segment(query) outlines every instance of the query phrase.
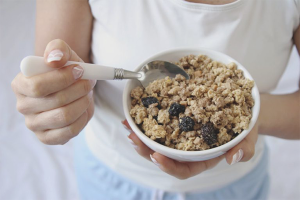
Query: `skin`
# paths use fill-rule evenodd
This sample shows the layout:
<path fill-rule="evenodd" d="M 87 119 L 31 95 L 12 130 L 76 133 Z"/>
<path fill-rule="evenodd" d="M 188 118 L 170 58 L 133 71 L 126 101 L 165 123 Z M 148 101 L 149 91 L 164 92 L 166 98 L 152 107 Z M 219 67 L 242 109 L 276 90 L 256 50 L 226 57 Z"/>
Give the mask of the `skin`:
<path fill-rule="evenodd" d="M 86 80 L 74 79 L 72 72 L 73 68 L 78 66 L 70 66 L 65 68 L 28 78 L 19 73 L 12 82 L 12 88 L 16 95 L 17 99 L 17 108 L 25 117 L 27 127 L 34 132 L 41 141 L 46 144 L 64 144 L 79 133 L 86 125 L 92 116 L 94 111 L 94 104 L 92 96 L 92 92 L 95 82 Z M 133 142 L 136 147 L 137 152 L 146 159 L 151 161 L 150 154 L 157 162 L 160 169 L 169 174 L 180 179 L 187 179 L 213 167 L 224 158 L 230 164 L 233 158 L 233 155 L 237 153 L 239 149 L 243 149 L 244 154 L 240 161 L 245 162 L 251 159 L 254 155 L 258 132 L 277 137 L 288 139 L 300 139 L 299 120 L 300 101 L 299 90 L 293 94 L 277 96 L 266 94 L 261 94 L 261 110 L 258 122 L 246 138 L 224 155 L 217 158 L 206 161 L 198 162 L 178 162 L 151 150 L 132 132 L 126 120 L 123 123 L 131 133 L 129 137 Z M 92 17 L 89 5 L 87 0 L 82 0 L 72 1 L 71 5 L 69 1 L 53 0 L 37 0 L 36 43 L 36 55 L 44 56 L 46 64 L 54 68 L 60 68 L 69 60 L 83 62 L 90 62 L 89 57 L 91 40 L 92 22 Z M 61 60 L 48 63 L 46 59 L 49 53 L 56 49 L 60 49 L 64 54 Z M 300 28 L 298 28 L 294 35 L 294 41 L 299 52 L 300 46 Z M 208 1 L 202 0 L 200 1 L 189 1 L 196 3 L 208 3 Z M 232 0 L 222 1 L 224 4 L 232 2 Z M 221 1 L 214 1 L 215 4 Z"/>

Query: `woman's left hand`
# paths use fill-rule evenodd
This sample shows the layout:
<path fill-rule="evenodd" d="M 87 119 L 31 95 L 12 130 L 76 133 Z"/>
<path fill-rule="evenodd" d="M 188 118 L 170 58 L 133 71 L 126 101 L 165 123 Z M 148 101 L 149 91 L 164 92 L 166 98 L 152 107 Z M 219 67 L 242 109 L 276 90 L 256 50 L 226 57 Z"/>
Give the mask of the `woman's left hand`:
<path fill-rule="evenodd" d="M 130 130 L 130 135 L 127 137 L 132 141 L 131 143 L 135 149 L 141 156 L 157 165 L 161 170 L 179 179 L 186 179 L 194 176 L 201 173 L 214 167 L 225 157 L 228 164 L 232 165 L 238 162 L 245 162 L 251 159 L 255 152 L 255 144 L 257 140 L 258 136 L 258 125 L 256 124 L 248 135 L 238 144 L 227 152 L 227 153 L 216 158 L 204 161 L 194 162 L 180 162 L 169 158 L 157 152 L 155 152 L 144 144 L 136 135 L 132 130 L 126 119 L 122 123 L 129 132 Z"/>

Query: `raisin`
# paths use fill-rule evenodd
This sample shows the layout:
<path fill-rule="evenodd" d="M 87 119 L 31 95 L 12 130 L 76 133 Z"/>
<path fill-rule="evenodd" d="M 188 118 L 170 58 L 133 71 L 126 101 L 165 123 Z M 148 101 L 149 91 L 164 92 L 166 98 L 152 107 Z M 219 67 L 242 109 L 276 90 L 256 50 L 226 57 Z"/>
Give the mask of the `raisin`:
<path fill-rule="evenodd" d="M 146 107 L 148 108 L 148 106 L 155 103 L 159 103 L 158 99 L 154 97 L 147 97 L 140 99 L 142 100 L 142 104 Z"/>
<path fill-rule="evenodd" d="M 218 140 L 218 135 L 217 137 L 218 131 L 218 130 L 213 127 L 215 126 L 211 123 L 208 123 L 204 124 L 201 128 L 201 133 L 204 140 L 208 145 L 211 145 L 217 142 Z"/>
<path fill-rule="evenodd" d="M 195 123 L 193 119 L 187 116 L 188 117 L 184 117 L 180 118 L 180 121 L 179 126 L 180 130 L 185 131 L 185 132 L 192 131 L 194 127 Z"/>
<path fill-rule="evenodd" d="M 170 115 L 174 116 L 178 116 L 180 114 L 178 113 L 183 113 L 185 110 L 185 106 L 181 105 L 177 103 L 172 103 L 168 111 Z"/>

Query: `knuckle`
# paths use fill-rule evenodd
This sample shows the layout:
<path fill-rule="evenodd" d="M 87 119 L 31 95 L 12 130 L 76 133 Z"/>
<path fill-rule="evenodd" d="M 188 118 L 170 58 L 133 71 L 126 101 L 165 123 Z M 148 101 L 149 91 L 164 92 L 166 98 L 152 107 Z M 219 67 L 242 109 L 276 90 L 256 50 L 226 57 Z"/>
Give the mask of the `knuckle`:
<path fill-rule="evenodd" d="M 64 145 L 70 140 L 68 139 L 64 140 L 62 140 L 57 144 L 60 145 Z"/>
<path fill-rule="evenodd" d="M 188 176 L 184 174 L 179 174 L 181 175 L 177 175 L 176 178 L 178 178 L 180 180 L 185 180 L 189 178 Z"/>
<path fill-rule="evenodd" d="M 38 139 L 39 140 L 43 143 L 46 144 L 44 141 L 44 134 L 40 132 L 35 132 L 36 135 Z"/>
<path fill-rule="evenodd" d="M 35 125 L 33 121 L 33 120 L 28 117 L 25 118 L 25 123 L 28 129 L 31 129 L 29 130 L 34 131 L 36 126 Z"/>
<path fill-rule="evenodd" d="M 50 138 L 50 134 L 47 132 L 46 132 L 41 136 L 40 135 L 39 139 L 42 143 L 47 145 L 51 145 L 55 144 L 51 137 Z"/>
<path fill-rule="evenodd" d="M 12 90 L 16 93 L 17 89 L 16 79 L 13 79 L 12 83 L 11 81 L 11 86 Z"/>
<path fill-rule="evenodd" d="M 49 130 L 44 132 L 43 133 L 38 135 L 38 139 L 43 143 L 47 145 L 58 145 L 63 143 L 62 138 L 62 137 L 61 133 L 53 133 L 51 132 L 53 131 Z"/>
<path fill-rule="evenodd" d="M 88 106 L 89 105 L 91 101 L 89 96 L 87 94 L 84 99 L 84 105 Z"/>
<path fill-rule="evenodd" d="M 88 118 L 88 114 L 87 109 L 83 114 L 82 116 L 84 120 L 83 119 L 83 124 L 82 128 L 85 127 L 89 120 Z M 78 134 L 80 132 L 79 130 Z"/>
<path fill-rule="evenodd" d="M 22 75 L 20 72 L 16 77 L 12 80 L 11 85 L 12 90 L 16 93 L 20 93 L 17 91 L 21 88 L 19 86 L 23 84 L 20 84 Z"/>
<path fill-rule="evenodd" d="M 57 93 L 55 98 L 58 106 L 62 106 L 66 104 L 68 101 L 68 95 L 67 95 L 64 93 Z"/>
<path fill-rule="evenodd" d="M 66 44 L 64 40 L 60 39 L 55 39 L 50 42 L 56 46 L 59 46 L 60 47 Z"/>
<path fill-rule="evenodd" d="M 73 127 L 74 126 L 69 126 L 68 129 L 68 134 L 70 137 L 70 139 L 78 135 L 79 133 L 80 132 Z"/>
<path fill-rule="evenodd" d="M 29 114 L 28 108 L 27 104 L 22 103 L 19 101 L 17 101 L 16 108 L 18 111 L 19 112 L 23 114 L 24 115 Z"/>
<path fill-rule="evenodd" d="M 31 93 L 31 96 L 35 98 L 39 98 L 45 96 L 43 89 L 42 89 L 40 81 L 31 81 L 29 85 Z"/>
<path fill-rule="evenodd" d="M 93 102 L 90 106 L 90 109 L 88 109 L 88 120 L 89 122 L 91 118 L 92 118 L 94 114 L 94 107 Z"/>
<path fill-rule="evenodd" d="M 61 71 L 60 70 L 56 71 L 60 74 L 60 78 L 63 84 L 63 85 L 68 86 L 69 86 L 73 79 L 71 78 L 70 77 L 68 74 L 64 73 L 60 73 Z"/>
<path fill-rule="evenodd" d="M 43 144 L 50 145 L 51 144 L 49 140 L 48 141 L 47 137 L 39 137 L 39 139 Z"/>
<path fill-rule="evenodd" d="M 87 111 L 85 111 L 81 117 L 82 120 L 80 120 L 76 122 L 72 125 L 68 126 L 67 129 L 69 137 L 68 139 L 70 139 L 78 135 L 83 127 L 86 125 L 87 121 Z M 75 123 L 79 123 L 81 124 L 79 129 L 78 124 L 76 126 Z"/>
<path fill-rule="evenodd" d="M 66 131 L 67 131 L 66 135 L 69 137 L 67 138 L 68 140 L 78 135 L 79 134 L 81 129 L 77 129 L 79 128 L 75 125 L 76 121 L 73 125 L 68 126 Z"/>
<path fill-rule="evenodd" d="M 59 121 L 63 123 L 64 124 L 69 124 L 72 120 L 72 116 L 71 116 L 69 111 L 68 110 L 68 109 L 63 108 L 59 108 L 58 117 Z"/>

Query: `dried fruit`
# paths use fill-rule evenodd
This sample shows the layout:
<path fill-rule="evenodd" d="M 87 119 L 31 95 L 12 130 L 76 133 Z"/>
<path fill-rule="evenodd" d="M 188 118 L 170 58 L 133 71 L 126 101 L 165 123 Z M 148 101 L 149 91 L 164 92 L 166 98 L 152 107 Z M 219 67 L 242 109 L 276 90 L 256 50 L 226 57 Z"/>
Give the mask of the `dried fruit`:
<path fill-rule="evenodd" d="M 178 113 L 183 113 L 185 110 L 185 106 L 181 105 L 177 103 L 172 103 L 168 111 L 170 115 L 174 116 L 178 116 L 180 114 Z"/>
<path fill-rule="evenodd" d="M 192 131 L 195 124 L 194 120 L 191 118 L 187 116 L 188 117 L 184 117 L 180 118 L 179 126 L 180 130 L 187 132 L 188 131 Z"/>
<path fill-rule="evenodd" d="M 158 99 L 154 97 L 146 97 L 141 99 L 143 105 L 148 108 L 148 106 L 155 103 L 159 103 Z"/>
<path fill-rule="evenodd" d="M 201 134 L 205 142 L 209 145 L 211 145 L 217 142 L 218 140 L 218 135 L 217 137 L 218 132 L 217 128 L 216 130 L 213 124 L 211 123 L 207 123 L 205 124 L 201 127 Z"/>

